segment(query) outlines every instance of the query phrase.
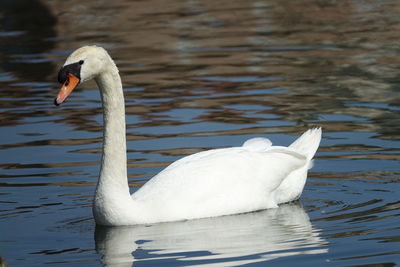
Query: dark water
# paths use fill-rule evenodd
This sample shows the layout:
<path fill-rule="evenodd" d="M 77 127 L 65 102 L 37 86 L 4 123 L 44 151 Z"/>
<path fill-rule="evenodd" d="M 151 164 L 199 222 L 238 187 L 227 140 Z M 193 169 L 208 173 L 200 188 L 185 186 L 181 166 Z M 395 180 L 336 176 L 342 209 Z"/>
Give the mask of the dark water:
<path fill-rule="evenodd" d="M 299 1 L 160 1 L 51 1 L 0 1 L 0 256 L 10 266 L 192 266 L 199 265 L 224 266 L 247 265 L 266 266 L 354 266 L 370 264 L 393 266 L 400 263 L 399 189 L 400 156 L 400 1 L 303 0 Z M 118 228 L 96 228 L 91 213 L 91 201 L 99 169 L 102 121 L 99 95 L 94 82 L 78 88 L 65 105 L 55 108 L 52 102 L 57 91 L 56 74 L 68 54 L 79 46 L 94 43 L 104 46 L 114 57 L 122 75 L 126 98 L 129 174 L 132 192 L 168 164 L 182 156 L 210 148 L 240 145 L 247 138 L 266 135 L 276 144 L 287 145 L 308 128 L 320 125 L 324 130 L 323 140 L 300 201 L 277 209 L 242 215 L 174 223 Z"/>

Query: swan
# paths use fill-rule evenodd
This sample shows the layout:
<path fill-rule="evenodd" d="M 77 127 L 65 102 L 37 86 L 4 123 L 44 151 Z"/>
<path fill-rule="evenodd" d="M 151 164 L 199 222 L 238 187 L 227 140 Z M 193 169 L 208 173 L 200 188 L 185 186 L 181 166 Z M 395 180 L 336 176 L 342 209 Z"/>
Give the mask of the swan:
<path fill-rule="evenodd" d="M 113 226 L 160 223 L 243 213 L 278 207 L 278 204 L 292 201 L 299 198 L 305 185 L 308 169 L 312 167 L 312 159 L 321 141 L 321 128 L 311 128 L 288 147 L 273 146 L 269 139 L 258 137 L 245 141 L 242 146 L 236 147 L 214 149 L 193 154 L 175 161 L 151 179 L 131 195 L 129 190 L 127 173 L 125 107 L 121 80 L 117 66 L 104 48 L 97 46 L 84 46 L 74 51 L 68 58 L 58 74 L 58 78 L 61 88 L 55 100 L 55 105 L 60 105 L 80 83 L 94 79 L 99 88 L 102 102 L 104 127 L 101 166 L 93 203 L 93 215 L 96 223 L 100 225 Z"/>

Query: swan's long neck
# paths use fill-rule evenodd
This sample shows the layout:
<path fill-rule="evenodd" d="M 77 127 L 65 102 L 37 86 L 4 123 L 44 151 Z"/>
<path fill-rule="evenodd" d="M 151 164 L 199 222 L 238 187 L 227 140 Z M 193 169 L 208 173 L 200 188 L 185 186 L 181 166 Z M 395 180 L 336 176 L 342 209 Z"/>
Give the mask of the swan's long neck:
<path fill-rule="evenodd" d="M 114 64 L 111 62 L 108 70 L 104 72 L 95 79 L 100 90 L 102 100 L 103 108 L 104 131 L 102 163 L 100 173 L 100 177 L 97 188 L 97 193 L 111 192 L 121 194 L 129 194 L 129 190 L 127 178 L 126 140 L 125 111 L 124 99 L 121 81 L 118 70 Z"/>
<path fill-rule="evenodd" d="M 103 107 L 104 133 L 102 162 L 99 179 L 94 200 L 93 211 L 96 223 L 104 225 L 128 225 L 130 217 L 136 214 L 138 210 L 137 205 L 132 199 L 129 190 L 127 175 L 126 140 L 125 110 L 124 99 L 121 81 L 117 68 L 111 59 L 110 60 L 108 69 L 95 78 L 97 84 L 100 90 Z"/>

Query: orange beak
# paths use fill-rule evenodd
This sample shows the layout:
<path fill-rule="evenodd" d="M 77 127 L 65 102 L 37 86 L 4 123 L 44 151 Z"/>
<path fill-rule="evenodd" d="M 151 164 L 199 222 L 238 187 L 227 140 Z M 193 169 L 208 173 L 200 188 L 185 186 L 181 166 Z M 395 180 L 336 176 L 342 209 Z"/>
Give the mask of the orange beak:
<path fill-rule="evenodd" d="M 79 78 L 74 75 L 70 73 L 68 73 L 67 76 L 67 78 L 65 82 L 62 86 L 55 100 L 55 105 L 59 105 L 64 102 L 66 98 L 70 95 L 74 88 L 79 84 L 80 80 Z"/>

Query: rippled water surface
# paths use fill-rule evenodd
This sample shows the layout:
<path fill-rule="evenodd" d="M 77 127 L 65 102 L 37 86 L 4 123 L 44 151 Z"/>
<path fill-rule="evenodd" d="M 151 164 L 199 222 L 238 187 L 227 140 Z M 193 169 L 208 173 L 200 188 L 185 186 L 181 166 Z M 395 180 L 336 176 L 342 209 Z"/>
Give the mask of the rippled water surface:
<path fill-rule="evenodd" d="M 400 3 L 396 1 L 305 0 L 299 1 L 200 1 L 196 0 L 168 1 L 82 1 L 21 0 L 0 2 L 0 255 L 9 266 L 193 266 L 201 265 L 222 266 L 248 265 L 265 266 L 354 266 L 370 264 L 393 266 L 400 263 L 399 190 L 400 156 Z M 185 155 L 211 148 L 239 145 L 249 137 L 267 136 L 276 144 L 287 145 L 308 128 L 320 125 L 325 133 L 300 201 L 262 212 L 182 222 L 130 227 L 106 228 L 96 227 L 91 214 L 91 203 L 99 170 L 102 136 L 102 122 L 99 93 L 93 82 L 80 86 L 63 106 L 54 107 L 52 103 L 58 87 L 56 76 L 67 55 L 79 46 L 96 43 L 107 48 L 120 69 L 126 98 L 129 180 L 132 192 L 171 162 Z"/>

